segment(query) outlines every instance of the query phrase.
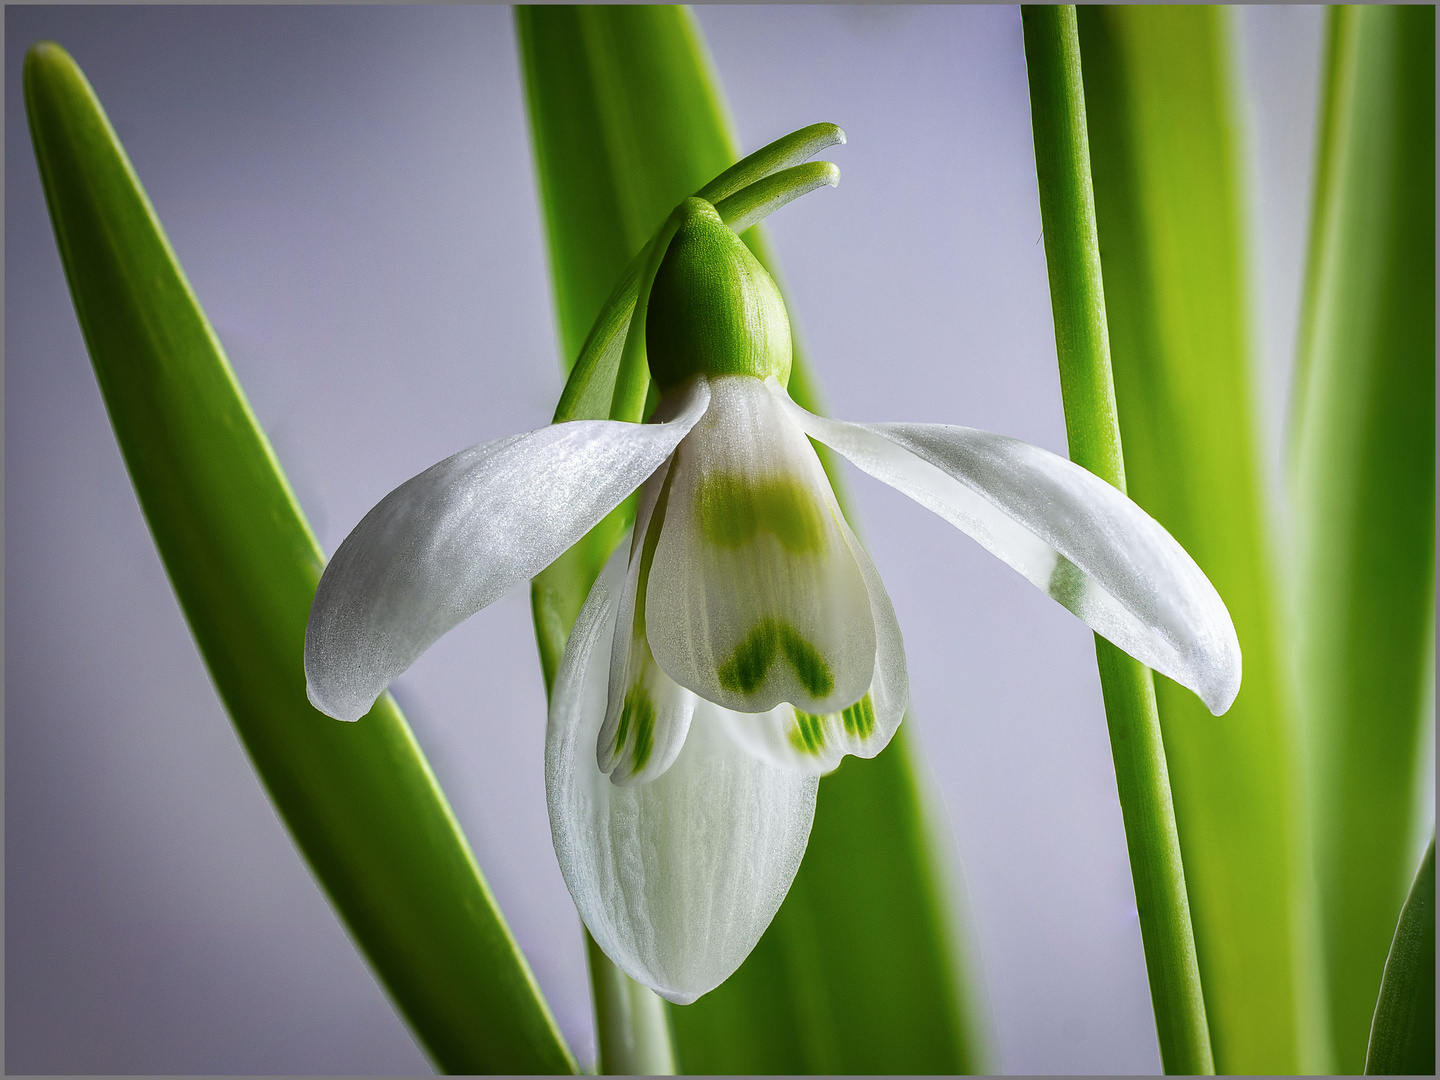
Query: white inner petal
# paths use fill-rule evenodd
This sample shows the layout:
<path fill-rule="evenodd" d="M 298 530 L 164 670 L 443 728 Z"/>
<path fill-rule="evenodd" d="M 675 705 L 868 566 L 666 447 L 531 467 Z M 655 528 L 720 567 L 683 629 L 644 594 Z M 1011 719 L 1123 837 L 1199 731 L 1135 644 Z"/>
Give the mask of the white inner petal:
<path fill-rule="evenodd" d="M 598 769 L 593 748 L 605 713 L 611 641 L 625 561 L 620 552 L 595 585 L 573 628 L 556 680 L 546 744 L 547 797 L 557 860 L 582 918 L 601 947 L 622 970 L 675 1003 L 687 1004 L 728 978 L 751 951 L 783 900 L 803 857 L 814 812 L 817 778 L 797 771 L 772 767 L 743 752 L 725 735 L 707 703 L 699 703 L 683 749 L 671 768 L 649 784 L 614 786 Z"/>
<path fill-rule="evenodd" d="M 598 736 L 596 751 L 598 767 L 617 784 L 649 782 L 669 768 L 682 748 L 693 714 L 695 695 L 669 678 L 655 663 L 645 633 L 643 597 L 660 525 L 654 512 L 671 465 L 668 461 L 643 486 L 624 585 L 620 598 L 612 651 L 606 717 Z"/>
<path fill-rule="evenodd" d="M 651 568 L 646 603 L 646 625 L 655 659 L 668 675 L 703 698 L 740 712 L 766 712 L 785 701 L 816 715 L 843 709 L 860 699 L 873 681 L 877 635 L 864 577 L 846 540 L 843 518 L 812 446 L 757 378 L 732 376 L 710 380 L 711 407 L 676 450 L 660 536 Z"/>
<path fill-rule="evenodd" d="M 978 430 L 946 425 L 898 424 L 859 425 L 817 417 L 796 406 L 773 379 L 770 392 L 808 434 L 844 455 L 862 470 L 900 490 L 960 528 L 1118 647 L 1197 693 L 1216 716 L 1227 710 L 1241 686 L 1241 655 L 1233 624 L 1221 598 L 1197 565 L 1168 532 L 1123 493 L 1076 464 L 1027 443 Z"/>
<path fill-rule="evenodd" d="M 730 734 L 745 750 L 775 765 L 821 775 L 836 768 L 846 754 L 872 758 L 886 746 L 902 721 L 908 704 L 908 677 L 903 642 L 893 607 L 877 570 L 846 523 L 843 532 L 864 578 L 870 598 L 872 616 L 877 632 L 877 656 L 874 676 L 868 692 L 858 702 L 841 711 L 820 715 L 807 714 L 785 703 L 764 714 L 739 713 L 715 707 Z"/>

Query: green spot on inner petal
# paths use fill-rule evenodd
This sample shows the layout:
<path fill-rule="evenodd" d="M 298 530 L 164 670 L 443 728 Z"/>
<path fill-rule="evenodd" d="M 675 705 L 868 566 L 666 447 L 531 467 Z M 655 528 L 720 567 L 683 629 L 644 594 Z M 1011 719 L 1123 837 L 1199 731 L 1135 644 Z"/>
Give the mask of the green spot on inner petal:
<path fill-rule="evenodd" d="M 718 669 L 719 682 L 725 689 L 745 694 L 754 693 L 763 683 L 778 652 L 782 652 L 794 669 L 802 686 L 811 697 L 820 698 L 830 693 L 834 687 L 834 681 L 825 661 L 817 649 L 802 637 L 787 621 L 767 617 L 759 622 L 736 648 L 731 658 Z"/>
<path fill-rule="evenodd" d="M 738 547 L 751 540 L 762 530 L 772 532 L 790 554 L 820 554 L 825 549 L 825 516 L 812 493 L 798 478 L 783 476 L 754 480 L 741 476 L 718 474 L 705 477 L 700 486 L 696 503 L 702 533 L 714 545 L 726 548 Z"/>
<path fill-rule="evenodd" d="M 754 627 L 744 640 L 737 646 L 730 660 L 720 667 L 717 674 L 723 688 L 746 694 L 752 693 L 759 688 L 768 672 L 778 647 L 778 634 L 774 620 L 766 619 Z"/>
<path fill-rule="evenodd" d="M 818 756 L 824 750 L 825 740 L 824 717 L 807 713 L 797 709 L 795 713 L 795 720 L 788 737 L 791 744 L 800 752 Z"/>
<path fill-rule="evenodd" d="M 871 695 L 867 692 L 859 701 L 843 710 L 841 716 L 846 732 L 861 739 L 867 739 L 875 730 L 875 716 Z"/>
<path fill-rule="evenodd" d="M 800 679 L 802 685 L 811 696 L 817 698 L 824 697 L 834 689 L 834 681 L 823 658 L 815 648 L 787 624 L 782 623 L 780 629 L 781 645 Z"/>
<path fill-rule="evenodd" d="M 657 715 L 653 702 L 643 685 L 637 683 L 627 692 L 617 728 L 615 751 L 617 755 L 621 753 L 632 725 L 634 726 L 633 773 L 643 769 L 653 749 L 655 724 Z"/>

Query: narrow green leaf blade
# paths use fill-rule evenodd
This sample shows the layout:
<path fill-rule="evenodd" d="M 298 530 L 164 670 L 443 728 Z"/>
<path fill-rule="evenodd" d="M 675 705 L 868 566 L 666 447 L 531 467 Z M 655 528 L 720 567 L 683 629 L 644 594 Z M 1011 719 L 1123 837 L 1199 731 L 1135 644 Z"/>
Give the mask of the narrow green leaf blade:
<path fill-rule="evenodd" d="M 41 42 L 27 56 L 23 80 L 31 132 L 58 244 L 83 333 L 119 444 L 160 555 L 214 682 L 267 789 L 309 864 L 433 1061 L 445 1071 L 572 1072 L 575 1065 L 407 724 L 388 695 L 360 722 L 346 725 L 319 714 L 307 702 L 302 657 L 304 630 L 324 559 L 114 132 L 82 73 L 60 46 Z"/>
<path fill-rule="evenodd" d="M 729 981 L 691 1006 L 671 1009 L 679 1063 L 685 1072 L 966 1072 L 977 1067 L 976 1048 L 949 920 L 903 730 L 874 761 L 850 760 L 822 782 L 810 847 L 789 896 L 750 958 Z M 542 196 L 550 239 L 558 316 L 565 362 L 576 356 L 596 314 L 634 255 L 673 207 L 733 163 L 738 155 L 694 18 L 680 8 L 619 6 L 596 8 L 538 7 L 518 9 L 517 19 Z M 558 656 L 576 610 L 618 535 L 567 557 L 536 580 L 532 593 L 542 656 Z M 817 412 L 821 406 L 798 346 L 789 391 L 798 402 Z M 773 274 L 774 266 L 757 227 L 743 237 Z M 815 131 L 816 148 L 838 141 L 824 129 Z"/>
<path fill-rule="evenodd" d="M 1306 906 L 1313 903 L 1305 858 L 1296 712 L 1288 688 L 1258 459 L 1256 409 L 1252 399 L 1241 186 L 1227 29 L 1221 10 L 1195 7 L 1081 8 L 1079 18 L 1087 115 L 1115 389 L 1130 495 L 1176 537 L 1217 587 L 1233 618 L 1243 654 L 1244 678 L 1238 698 L 1226 715 L 1214 718 L 1192 693 L 1157 675 L 1155 682 L 1217 1072 L 1291 1073 L 1324 1069 L 1315 1001 L 1317 964 Z"/>
<path fill-rule="evenodd" d="M 1433 1075 L 1435 1071 L 1436 970 L 1435 965 L 1435 843 L 1433 835 L 1404 906 L 1387 959 L 1371 1029 L 1364 1073 L 1375 1075 Z"/>
<path fill-rule="evenodd" d="M 1412 866 L 1418 756 L 1434 712 L 1425 692 L 1434 660 L 1435 426 L 1434 6 L 1337 8 L 1332 14 L 1329 86 L 1312 248 L 1293 466 L 1301 700 L 1315 764 L 1316 835 L 1332 1034 L 1339 1071 L 1359 1072 L 1386 954 Z"/>

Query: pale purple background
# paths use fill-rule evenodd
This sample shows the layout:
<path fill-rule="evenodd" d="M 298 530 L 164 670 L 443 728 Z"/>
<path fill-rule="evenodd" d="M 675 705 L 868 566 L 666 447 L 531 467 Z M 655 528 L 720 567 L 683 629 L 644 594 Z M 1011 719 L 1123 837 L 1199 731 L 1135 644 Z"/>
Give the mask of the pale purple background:
<path fill-rule="evenodd" d="M 95 85 L 327 552 L 393 485 L 464 445 L 545 424 L 562 385 L 510 14 L 505 8 L 16 8 L 6 8 L 6 1069 L 11 1072 L 415 1072 L 429 1067 L 321 896 L 264 796 L 208 681 L 155 553 L 118 454 L 72 312 L 34 167 L 20 90 L 23 50 L 42 36 L 64 43 Z M 699 11 L 746 151 L 817 119 L 842 123 L 851 143 L 830 153 L 845 179 L 771 219 L 794 310 L 835 414 L 852 419 L 950 421 L 998 431 L 1065 452 L 1036 195 L 1019 20 L 1015 8 L 710 8 Z M 968 540 L 889 489 L 852 475 L 853 501 L 907 637 L 916 734 L 955 845 L 976 980 L 983 989 L 995 1069 L 1016 1072 L 1155 1072 L 1159 1062 L 1089 631 Z M 582 1060 L 594 1055 L 579 925 L 550 848 L 541 769 L 545 703 L 523 588 L 444 638 L 395 687 L 562 1026 Z M 1269 443 L 1285 392 L 1306 223 L 1320 20 L 1313 8 L 1240 12 L 1259 247 L 1255 252 Z"/>

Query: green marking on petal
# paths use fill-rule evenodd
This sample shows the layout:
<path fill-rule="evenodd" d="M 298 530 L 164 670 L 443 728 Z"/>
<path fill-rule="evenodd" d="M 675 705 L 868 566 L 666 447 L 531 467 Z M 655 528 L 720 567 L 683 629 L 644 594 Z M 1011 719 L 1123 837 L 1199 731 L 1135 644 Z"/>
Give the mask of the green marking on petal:
<path fill-rule="evenodd" d="M 788 735 L 789 742 L 800 752 L 818 756 L 824 750 L 825 738 L 824 717 L 804 712 L 796 708 L 794 723 Z"/>
<path fill-rule="evenodd" d="M 807 641 L 788 622 L 767 617 L 759 622 L 736 648 L 730 659 L 717 670 L 720 685 L 728 690 L 746 694 L 754 693 L 763 683 L 778 652 L 782 651 L 795 670 L 803 687 L 814 698 L 824 697 L 834 689 L 834 681 L 827 664 L 817 649 Z"/>
<path fill-rule="evenodd" d="M 794 721 L 789 730 L 787 738 L 791 745 L 801 753 L 818 756 L 824 752 L 827 739 L 826 721 L 838 717 L 847 733 L 864 740 L 874 732 L 876 725 L 872 696 L 868 693 L 862 698 L 837 714 L 819 715 L 811 714 L 798 709 L 794 709 Z"/>
<path fill-rule="evenodd" d="M 744 640 L 737 646 L 730 660 L 721 666 L 717 672 L 720 684 L 726 689 L 746 694 L 755 692 L 763 682 L 774 659 L 779 643 L 779 636 L 775 619 L 765 619 L 754 627 Z"/>
<path fill-rule="evenodd" d="M 627 693 L 614 738 L 614 753 L 618 756 L 624 747 L 633 713 L 632 706 L 633 692 Z"/>
<path fill-rule="evenodd" d="M 1052 571 L 1047 586 L 1048 595 L 1064 606 L 1073 610 L 1089 583 L 1088 575 L 1063 555 L 1058 555 L 1056 564 Z"/>
<path fill-rule="evenodd" d="M 657 714 L 653 702 L 643 685 L 637 683 L 627 692 L 617 728 L 615 750 L 618 755 L 624 745 L 632 724 L 634 729 L 633 772 L 639 772 L 646 764 L 654 746 L 654 731 Z"/>
<path fill-rule="evenodd" d="M 843 710 L 841 716 L 846 732 L 861 739 L 866 739 L 874 732 L 876 720 L 871 695 L 867 692 L 859 701 Z"/>
<path fill-rule="evenodd" d="M 717 547 L 734 548 L 750 541 L 762 530 L 771 532 L 790 554 L 820 554 L 825 548 L 825 518 L 812 493 L 799 479 L 786 476 L 754 480 L 741 476 L 719 474 L 705 477 L 695 498 L 702 534 Z"/>
<path fill-rule="evenodd" d="M 806 690 L 812 697 L 819 698 L 827 695 L 834 689 L 834 680 L 825 661 L 817 649 L 802 637 L 789 624 L 780 623 L 781 645 Z"/>

